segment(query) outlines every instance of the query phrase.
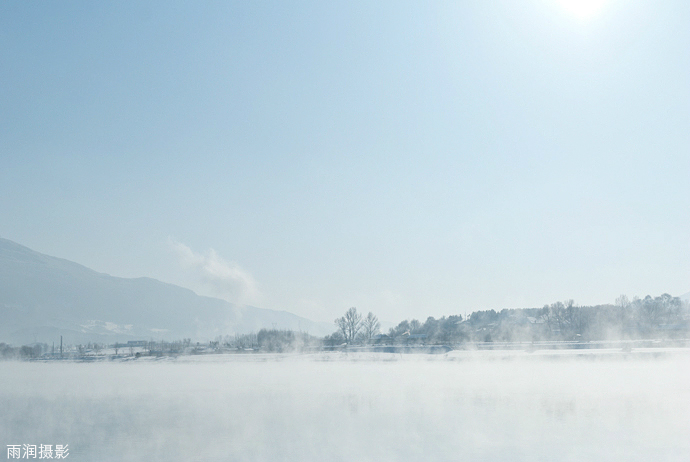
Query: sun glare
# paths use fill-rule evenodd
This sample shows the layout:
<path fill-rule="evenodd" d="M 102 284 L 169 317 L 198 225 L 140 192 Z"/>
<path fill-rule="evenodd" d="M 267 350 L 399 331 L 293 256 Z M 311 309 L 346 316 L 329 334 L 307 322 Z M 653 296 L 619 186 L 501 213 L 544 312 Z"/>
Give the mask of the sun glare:
<path fill-rule="evenodd" d="M 557 0 L 558 4 L 567 12 L 572 15 L 581 19 L 587 19 L 593 17 L 601 11 L 605 5 L 607 0 Z"/>

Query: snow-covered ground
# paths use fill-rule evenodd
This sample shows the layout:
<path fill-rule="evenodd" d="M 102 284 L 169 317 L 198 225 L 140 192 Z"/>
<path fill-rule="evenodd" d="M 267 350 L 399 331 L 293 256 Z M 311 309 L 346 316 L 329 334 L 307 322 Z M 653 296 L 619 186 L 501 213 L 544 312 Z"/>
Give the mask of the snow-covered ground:
<path fill-rule="evenodd" d="M 690 357 L 688 350 L 656 349 L 628 354 L 620 350 L 516 351 L 455 351 L 445 355 L 413 355 L 333 352 L 304 355 L 215 355 L 89 363 L 67 362 L 0 362 L 0 444 L 7 445 L 69 444 L 69 461 L 198 461 L 215 460 L 240 461 L 412 461 L 526 461 L 530 460 L 569 461 L 690 461 Z"/>

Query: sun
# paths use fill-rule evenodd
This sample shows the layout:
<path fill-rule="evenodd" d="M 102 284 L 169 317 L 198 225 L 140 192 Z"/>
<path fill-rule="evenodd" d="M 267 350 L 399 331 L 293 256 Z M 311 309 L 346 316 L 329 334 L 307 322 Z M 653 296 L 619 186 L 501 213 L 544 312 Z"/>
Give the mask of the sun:
<path fill-rule="evenodd" d="M 607 0 L 557 0 L 557 2 L 565 11 L 574 16 L 581 19 L 587 19 L 595 16 L 603 9 L 607 2 Z"/>

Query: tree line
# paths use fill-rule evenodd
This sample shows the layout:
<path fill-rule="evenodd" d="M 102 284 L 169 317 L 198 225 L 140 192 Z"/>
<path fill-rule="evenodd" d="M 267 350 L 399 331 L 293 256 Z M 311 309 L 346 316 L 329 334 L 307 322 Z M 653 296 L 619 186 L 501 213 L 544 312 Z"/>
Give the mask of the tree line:
<path fill-rule="evenodd" d="M 261 329 L 256 333 L 228 335 L 204 344 L 192 344 L 191 339 L 169 342 L 142 342 L 135 355 L 168 355 L 234 352 L 286 352 L 315 351 L 348 345 L 400 344 L 455 345 L 470 342 L 590 341 L 662 338 L 667 339 L 688 339 L 690 335 L 690 304 L 668 294 L 663 294 L 657 297 L 632 298 L 622 295 L 612 304 L 589 306 L 577 306 L 573 300 L 559 301 L 537 308 L 474 311 L 466 318 L 458 314 L 436 318 L 430 316 L 424 322 L 414 319 L 401 321 L 385 333 L 381 333 L 381 324 L 377 316 L 370 312 L 365 316 L 354 307 L 349 308 L 341 317 L 335 319 L 335 332 L 322 338 L 287 329 Z M 16 347 L 0 342 L 0 359 L 35 359 L 47 356 L 56 356 L 56 352 L 46 344 L 35 344 Z M 78 357 L 86 355 L 98 355 L 107 345 L 94 343 L 72 347 L 64 357 Z M 115 344 L 110 346 L 117 356 L 119 351 L 135 357 L 134 347 L 129 344 Z"/>
<path fill-rule="evenodd" d="M 466 342 L 563 341 L 583 341 L 658 338 L 687 338 L 690 333 L 690 304 L 668 294 L 663 294 L 657 297 L 646 296 L 642 299 L 635 297 L 631 300 L 625 295 L 621 295 L 613 305 L 577 306 L 573 300 L 560 301 L 537 308 L 474 311 L 466 320 L 459 314 L 439 318 L 429 317 L 423 322 L 416 319 L 402 321 L 385 334 L 381 334 L 378 318 L 371 312 L 365 317 L 353 306 L 341 317 L 335 320 L 337 331 L 324 339 L 325 345 L 348 344 L 399 343 L 449 344 Z"/>

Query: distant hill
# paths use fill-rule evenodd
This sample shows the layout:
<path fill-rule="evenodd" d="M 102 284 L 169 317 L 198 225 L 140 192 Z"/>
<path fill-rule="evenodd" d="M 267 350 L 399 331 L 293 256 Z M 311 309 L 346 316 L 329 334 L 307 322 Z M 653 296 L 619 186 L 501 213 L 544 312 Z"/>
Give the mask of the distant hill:
<path fill-rule="evenodd" d="M 684 301 L 690 302 L 690 292 L 687 293 L 679 296 L 680 299 Z"/>
<path fill-rule="evenodd" d="M 61 334 L 67 343 L 80 343 L 92 341 L 109 342 L 137 339 L 179 339 L 208 340 L 217 336 L 256 331 L 263 327 L 270 328 L 302 330 L 314 335 L 326 335 L 336 330 L 329 323 L 317 323 L 285 311 L 276 311 L 247 306 L 239 306 L 220 299 L 200 296 L 188 289 L 149 278 L 120 278 L 97 272 L 76 263 L 42 254 L 8 240 L 0 238 L 0 342 L 12 343 L 47 342 L 58 341 Z"/>

